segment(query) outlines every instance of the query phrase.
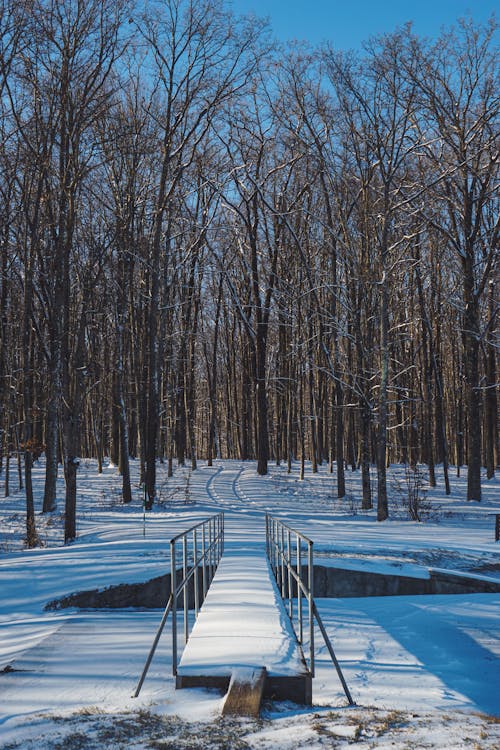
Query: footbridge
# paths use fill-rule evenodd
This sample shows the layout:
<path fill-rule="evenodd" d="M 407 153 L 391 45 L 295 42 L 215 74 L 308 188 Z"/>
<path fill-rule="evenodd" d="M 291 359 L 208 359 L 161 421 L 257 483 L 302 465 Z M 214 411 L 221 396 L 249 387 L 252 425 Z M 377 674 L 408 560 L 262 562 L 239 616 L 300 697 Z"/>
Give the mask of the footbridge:
<path fill-rule="evenodd" d="M 319 630 L 326 644 L 349 704 L 353 701 L 314 601 L 313 582 L 313 542 L 280 520 L 267 516 L 262 519 L 262 538 L 247 539 L 239 526 L 227 544 L 224 513 L 220 513 L 186 530 L 170 541 L 172 591 L 134 696 L 139 695 L 163 630 L 169 618 L 172 630 L 172 669 L 177 688 L 204 687 L 217 688 L 226 693 L 222 713 L 257 716 L 262 696 L 310 705 L 312 701 L 315 630 Z"/>

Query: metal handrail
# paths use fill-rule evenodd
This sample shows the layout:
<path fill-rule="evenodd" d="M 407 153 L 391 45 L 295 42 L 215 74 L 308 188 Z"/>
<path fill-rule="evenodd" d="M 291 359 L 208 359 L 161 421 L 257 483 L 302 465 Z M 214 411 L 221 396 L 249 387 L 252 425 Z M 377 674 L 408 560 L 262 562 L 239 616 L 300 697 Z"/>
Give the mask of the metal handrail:
<path fill-rule="evenodd" d="M 313 541 L 297 530 L 292 528 L 278 519 L 266 513 L 266 552 L 282 598 L 285 604 L 288 603 L 288 614 L 298 642 L 302 646 L 304 639 L 304 623 L 303 596 L 307 602 L 307 617 L 309 649 L 309 670 L 313 678 L 315 674 L 314 618 L 316 620 L 341 683 L 349 704 L 354 706 L 354 703 L 327 633 L 314 600 L 314 582 Z M 307 560 L 307 580 L 304 581 L 302 562 L 304 556 Z M 294 622 L 294 601 L 297 597 L 297 627 Z"/>
<path fill-rule="evenodd" d="M 178 599 L 182 593 L 183 624 L 184 640 L 186 644 L 189 637 L 189 606 L 188 587 L 189 583 L 193 578 L 194 603 L 195 617 L 197 617 L 223 552 L 224 544 L 224 513 L 221 512 L 175 536 L 170 541 L 171 579 L 171 591 L 165 609 L 142 674 L 133 697 L 138 697 L 148 671 L 169 614 L 172 613 L 172 675 L 177 676 L 178 656 L 178 636 L 177 627 Z M 182 558 L 178 568 L 182 571 L 181 581 L 177 583 L 178 557 Z M 202 577 L 200 592 L 199 569 Z"/>
<path fill-rule="evenodd" d="M 298 641 L 302 646 L 304 631 L 304 617 L 302 595 L 307 599 L 309 643 L 309 669 L 313 678 L 315 671 L 314 646 L 314 626 L 313 603 L 314 593 L 313 570 L 313 542 L 306 536 L 288 526 L 278 519 L 266 514 L 266 550 L 282 599 L 288 601 L 288 613 Z M 308 566 L 307 584 L 303 581 L 302 572 L 302 556 L 307 556 Z M 294 624 L 294 610 L 293 606 L 295 592 L 297 596 L 297 629 Z M 295 565 L 291 562 L 294 555 Z M 293 536 L 295 544 L 291 542 Z M 295 587 L 291 584 L 293 579 Z"/>

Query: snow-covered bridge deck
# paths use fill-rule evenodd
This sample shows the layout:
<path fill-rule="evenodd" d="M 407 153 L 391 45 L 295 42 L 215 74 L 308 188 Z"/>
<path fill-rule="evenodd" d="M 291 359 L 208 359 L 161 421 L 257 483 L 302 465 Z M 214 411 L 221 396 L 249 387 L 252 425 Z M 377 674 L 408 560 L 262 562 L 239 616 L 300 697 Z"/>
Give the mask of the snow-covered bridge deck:
<path fill-rule="evenodd" d="M 177 688 L 196 687 L 216 687 L 226 690 L 232 674 L 238 671 L 266 667 L 265 695 L 311 704 L 311 676 L 305 664 L 301 648 L 296 639 L 263 551 L 232 551 L 224 553 L 179 663 L 176 684 Z"/>

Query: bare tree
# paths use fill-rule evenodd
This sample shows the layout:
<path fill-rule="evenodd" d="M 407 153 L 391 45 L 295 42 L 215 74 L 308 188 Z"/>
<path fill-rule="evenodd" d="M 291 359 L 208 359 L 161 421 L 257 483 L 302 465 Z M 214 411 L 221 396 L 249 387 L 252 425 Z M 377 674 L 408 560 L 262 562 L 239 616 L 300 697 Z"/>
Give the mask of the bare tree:
<path fill-rule="evenodd" d="M 410 51 L 417 62 L 411 69 L 412 78 L 418 90 L 423 116 L 415 121 L 422 134 L 426 159 L 430 167 L 434 188 L 427 194 L 439 208 L 438 215 L 426 211 L 428 220 L 440 233 L 461 269 L 462 295 L 462 336 L 467 404 L 467 456 L 468 472 L 467 499 L 481 500 L 481 413 L 482 391 L 480 379 L 480 351 L 485 332 L 482 322 L 481 306 L 488 289 L 488 284 L 498 266 L 498 243 L 499 221 L 498 212 L 489 210 L 498 188 L 499 103 L 498 94 L 499 82 L 498 49 L 494 44 L 495 25 L 493 21 L 485 28 L 477 28 L 470 21 L 459 22 L 458 30 L 444 35 L 431 47 L 414 39 Z"/>
<path fill-rule="evenodd" d="M 369 188 L 371 227 L 378 251 L 377 265 L 379 297 L 378 313 L 379 321 L 379 374 L 377 414 L 377 473 L 378 489 L 377 518 L 381 521 L 388 517 L 387 482 L 386 478 L 389 396 L 391 384 L 390 361 L 390 342 L 391 316 L 390 297 L 394 274 L 400 260 L 402 238 L 406 241 L 404 228 L 399 227 L 401 208 L 414 190 L 413 177 L 409 168 L 409 157 L 417 145 L 412 126 L 415 108 L 415 84 L 406 77 L 402 62 L 406 59 L 405 34 L 402 32 L 373 41 L 369 46 L 360 67 L 354 69 L 349 61 L 330 53 L 327 62 L 330 77 L 336 88 L 341 107 L 355 114 L 352 132 L 354 138 L 364 140 L 363 157 L 371 167 Z"/>
<path fill-rule="evenodd" d="M 93 124 L 110 97 L 105 84 L 118 52 L 118 33 L 122 3 L 83 2 L 79 0 L 38 0 L 32 4 L 27 20 L 25 53 L 19 61 L 17 79 L 24 92 L 19 96 L 12 86 L 9 91 L 17 126 L 27 152 L 38 166 L 44 194 L 38 193 L 39 209 L 43 206 L 43 261 L 49 332 L 49 364 L 51 391 L 46 429 L 47 479 L 44 507 L 47 511 L 54 507 L 58 448 L 58 417 L 62 416 L 66 489 L 66 516 L 65 541 L 71 541 L 77 535 L 75 522 L 77 454 L 81 414 L 80 389 L 73 390 L 70 366 L 70 305 L 73 243 L 79 208 L 79 192 L 92 163 L 94 153 L 90 134 Z"/>
<path fill-rule="evenodd" d="M 160 408 L 159 329 L 161 281 L 163 270 L 169 263 L 168 255 L 172 225 L 171 207 L 184 173 L 188 169 L 222 105 L 244 86 L 256 62 L 252 51 L 259 33 L 258 26 L 236 24 L 216 0 L 208 0 L 195 4 L 181 0 L 167 0 L 161 4 L 151 3 L 146 16 L 141 21 L 140 30 L 151 52 L 152 60 L 152 74 L 158 82 L 156 94 L 157 105 L 152 113 L 161 129 L 158 178 L 154 191 L 153 219 L 149 251 L 150 281 L 147 332 L 149 352 L 148 363 L 146 457 L 146 484 L 149 508 L 154 503 L 156 479 L 156 458 Z"/>

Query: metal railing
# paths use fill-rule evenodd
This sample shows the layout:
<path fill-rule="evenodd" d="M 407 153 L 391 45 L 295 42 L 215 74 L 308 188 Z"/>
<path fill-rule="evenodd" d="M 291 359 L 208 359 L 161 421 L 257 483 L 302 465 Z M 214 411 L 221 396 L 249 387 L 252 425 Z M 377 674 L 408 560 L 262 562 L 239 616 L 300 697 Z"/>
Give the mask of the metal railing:
<path fill-rule="evenodd" d="M 350 705 L 354 704 L 337 659 L 330 639 L 327 633 L 314 600 L 314 576 L 313 541 L 300 532 L 288 526 L 278 519 L 266 513 L 266 552 L 282 598 L 287 608 L 290 620 L 298 642 L 302 647 L 304 643 L 304 630 L 308 632 L 309 660 L 309 670 L 313 678 L 315 674 L 315 655 L 314 618 L 318 625 L 331 659 L 335 667 L 345 694 Z"/>
<path fill-rule="evenodd" d="M 192 602 L 194 606 L 195 617 L 197 617 L 223 552 L 224 544 L 224 513 L 221 512 L 177 535 L 170 540 L 171 590 L 165 609 L 142 674 L 133 697 L 138 697 L 148 671 L 169 614 L 172 613 L 172 675 L 177 676 L 178 656 L 178 612 L 182 609 L 184 643 L 187 643 L 189 636 L 189 621 L 190 587 L 193 594 Z M 182 602 L 179 608 L 179 598 L 182 594 Z"/>
<path fill-rule="evenodd" d="M 313 581 L 313 543 L 309 538 L 266 513 L 266 550 L 282 599 L 288 606 L 288 613 L 298 641 L 302 646 L 304 641 L 304 616 L 303 597 L 307 602 L 307 624 L 309 648 L 309 669 L 313 678 L 315 671 L 314 646 L 314 627 L 313 604 L 314 600 Z M 307 558 L 307 582 L 303 582 L 303 569 L 302 562 L 303 558 Z M 297 623 L 294 622 L 294 602 L 297 598 L 296 615 Z"/>

